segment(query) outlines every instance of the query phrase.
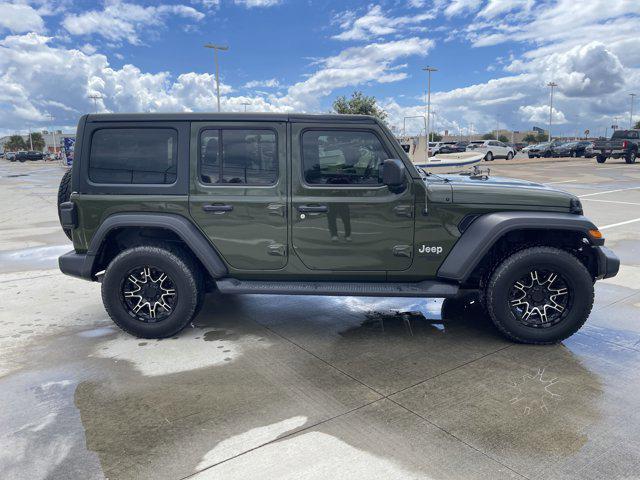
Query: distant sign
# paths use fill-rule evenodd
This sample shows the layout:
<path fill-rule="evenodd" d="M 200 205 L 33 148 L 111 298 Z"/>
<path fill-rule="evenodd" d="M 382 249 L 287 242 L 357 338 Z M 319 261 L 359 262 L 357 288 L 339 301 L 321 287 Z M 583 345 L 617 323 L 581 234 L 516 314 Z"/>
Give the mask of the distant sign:
<path fill-rule="evenodd" d="M 584 135 L 587 136 L 590 134 L 590 130 L 588 129 L 587 128 L 584 132 Z"/>
<path fill-rule="evenodd" d="M 75 143 L 75 138 L 64 137 L 63 142 L 66 161 L 67 166 L 72 166 L 74 157 Z"/>

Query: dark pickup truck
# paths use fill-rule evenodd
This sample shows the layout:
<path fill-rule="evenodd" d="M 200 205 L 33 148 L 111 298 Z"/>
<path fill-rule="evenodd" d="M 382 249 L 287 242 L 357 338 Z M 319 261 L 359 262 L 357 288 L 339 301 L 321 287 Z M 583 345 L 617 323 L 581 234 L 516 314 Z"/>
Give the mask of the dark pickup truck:
<path fill-rule="evenodd" d="M 32 151 L 21 151 L 16 154 L 15 159 L 21 162 L 30 161 L 42 160 L 44 158 L 44 154 L 42 152 Z"/>
<path fill-rule="evenodd" d="M 627 164 L 635 164 L 640 144 L 640 130 L 617 130 L 613 132 L 611 139 L 607 140 L 596 140 L 593 149 L 597 155 L 596 156 L 597 163 L 603 163 L 609 158 L 624 158 Z"/>

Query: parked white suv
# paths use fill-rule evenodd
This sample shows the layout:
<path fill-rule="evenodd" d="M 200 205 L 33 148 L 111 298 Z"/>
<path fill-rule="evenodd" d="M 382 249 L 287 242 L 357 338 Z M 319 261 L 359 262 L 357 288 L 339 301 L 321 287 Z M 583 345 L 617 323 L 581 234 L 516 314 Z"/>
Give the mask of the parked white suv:
<path fill-rule="evenodd" d="M 515 155 L 515 150 L 511 147 L 497 140 L 482 140 L 480 141 L 471 141 L 467 147 L 467 151 L 471 151 L 483 153 L 485 161 L 491 161 L 495 158 L 504 158 L 510 161 Z"/>

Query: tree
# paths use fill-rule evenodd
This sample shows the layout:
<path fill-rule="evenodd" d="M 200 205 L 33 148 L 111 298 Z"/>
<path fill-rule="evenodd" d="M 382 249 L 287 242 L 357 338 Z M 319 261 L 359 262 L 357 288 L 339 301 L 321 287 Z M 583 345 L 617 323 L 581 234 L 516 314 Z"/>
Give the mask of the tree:
<path fill-rule="evenodd" d="M 9 139 L 4 146 L 5 150 L 11 151 L 26 150 L 27 146 L 22 136 L 18 135 L 11 135 Z"/>
<path fill-rule="evenodd" d="M 534 143 L 537 141 L 536 136 L 530 133 L 530 134 L 525 135 L 523 138 L 523 142 L 530 143 Z"/>
<path fill-rule="evenodd" d="M 634 128 L 635 129 L 640 129 L 640 121 L 639 121 L 635 123 Z"/>
<path fill-rule="evenodd" d="M 495 139 L 495 135 L 491 133 L 487 133 L 482 136 L 483 141 L 484 140 L 491 140 Z"/>
<path fill-rule="evenodd" d="M 364 95 L 361 91 L 354 91 L 349 99 L 344 96 L 338 97 L 333 103 L 333 110 L 339 114 L 353 114 L 370 115 L 384 121 L 387 117 L 387 113 L 377 105 L 376 97 Z"/>
<path fill-rule="evenodd" d="M 432 142 L 436 142 L 441 141 L 443 137 L 439 134 L 435 132 L 431 132 L 429 136 L 429 141 Z"/>
<path fill-rule="evenodd" d="M 498 140 L 503 143 L 509 143 L 509 138 L 505 135 L 499 135 L 499 136 Z"/>
<path fill-rule="evenodd" d="M 33 150 L 39 151 L 43 151 L 45 147 L 45 141 L 41 133 L 37 132 L 33 132 L 32 134 L 31 132 L 31 143 L 33 147 Z M 28 143 L 30 142 L 26 142 L 24 143 Z"/>
<path fill-rule="evenodd" d="M 544 133 L 538 133 L 536 136 L 536 141 L 541 143 L 542 142 L 546 142 L 548 139 L 548 134 Z"/>

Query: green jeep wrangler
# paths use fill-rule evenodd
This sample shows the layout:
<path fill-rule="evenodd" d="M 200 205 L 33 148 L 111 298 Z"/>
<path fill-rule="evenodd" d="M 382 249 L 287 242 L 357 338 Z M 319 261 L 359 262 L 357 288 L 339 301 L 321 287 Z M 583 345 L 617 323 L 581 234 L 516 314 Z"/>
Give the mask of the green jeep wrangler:
<path fill-rule="evenodd" d="M 500 331 L 514 341 L 539 344 L 557 342 L 575 333 L 587 319 L 594 299 L 594 281 L 616 275 L 620 260 L 609 250 L 596 226 L 582 215 L 580 200 L 571 194 L 527 181 L 493 178 L 480 172 L 439 176 L 414 167 L 390 131 L 380 122 L 368 116 L 331 115 L 186 113 L 182 114 L 102 114 L 82 116 L 78 126 L 74 165 L 60 183 L 59 212 L 62 226 L 73 241 L 74 250 L 59 258 L 62 273 L 101 283 L 105 310 L 121 329 L 146 339 L 173 336 L 191 322 L 201 306 L 205 292 L 215 290 L 225 293 L 399 297 L 438 297 L 462 302 L 474 294 Z"/>

